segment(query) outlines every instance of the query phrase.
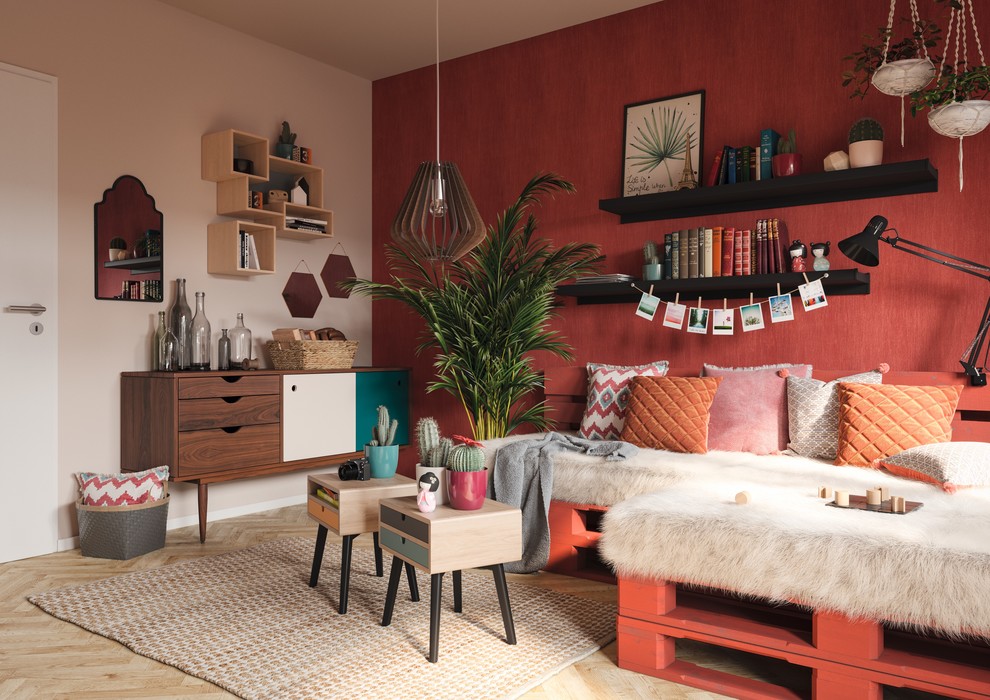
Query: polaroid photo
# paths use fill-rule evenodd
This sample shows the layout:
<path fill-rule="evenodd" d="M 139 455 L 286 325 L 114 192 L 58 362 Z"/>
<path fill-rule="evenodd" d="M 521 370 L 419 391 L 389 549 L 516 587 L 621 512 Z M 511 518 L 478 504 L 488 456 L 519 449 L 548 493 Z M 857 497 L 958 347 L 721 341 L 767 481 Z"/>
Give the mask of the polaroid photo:
<path fill-rule="evenodd" d="M 734 330 L 734 309 L 712 309 L 712 335 L 732 335 Z"/>
<path fill-rule="evenodd" d="M 661 302 L 660 298 L 647 293 L 643 293 L 636 310 L 636 315 L 646 319 L 652 321 Z"/>
<path fill-rule="evenodd" d="M 740 314 L 742 329 L 745 332 L 763 329 L 765 328 L 761 305 L 757 303 L 740 307 Z"/>
<path fill-rule="evenodd" d="M 708 330 L 709 309 L 700 307 L 692 307 L 689 313 L 687 331 L 690 333 L 707 334 Z"/>
<path fill-rule="evenodd" d="M 685 305 L 677 303 L 667 303 L 665 314 L 663 320 L 663 326 L 676 329 L 681 329 L 684 323 L 687 308 Z"/>
<path fill-rule="evenodd" d="M 810 311 L 828 305 L 821 280 L 820 279 L 797 287 L 802 300 L 802 305 L 805 311 Z"/>
<path fill-rule="evenodd" d="M 787 294 L 788 295 L 771 296 L 768 301 L 771 322 L 776 323 L 794 320 L 794 313 L 791 296 Z"/>

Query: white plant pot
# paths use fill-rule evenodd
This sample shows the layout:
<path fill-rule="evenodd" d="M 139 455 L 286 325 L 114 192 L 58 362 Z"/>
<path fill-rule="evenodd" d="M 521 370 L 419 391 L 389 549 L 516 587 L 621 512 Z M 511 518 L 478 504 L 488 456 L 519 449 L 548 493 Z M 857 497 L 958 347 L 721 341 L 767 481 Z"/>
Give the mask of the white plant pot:
<path fill-rule="evenodd" d="M 853 168 L 873 166 L 881 164 L 883 159 L 883 140 L 866 140 L 850 143 L 849 146 L 849 152 L 848 157 L 849 163 L 849 167 Z"/>
<path fill-rule="evenodd" d="M 872 75 L 871 82 L 876 89 L 882 93 L 893 96 L 904 96 L 921 89 L 928 85 L 936 75 L 936 68 L 929 58 L 916 58 L 914 59 L 903 59 L 882 64 Z"/>
<path fill-rule="evenodd" d="M 955 138 L 972 136 L 981 132 L 990 124 L 990 101 L 984 100 L 969 100 L 960 102 L 951 102 L 932 109 L 927 116 L 931 128 L 941 135 Z"/>
<path fill-rule="evenodd" d="M 418 481 L 422 475 L 431 472 L 438 478 L 440 485 L 436 495 L 436 501 L 437 505 L 444 505 L 448 503 L 446 469 L 423 466 L 418 462 L 415 467 L 415 471 L 418 489 Z"/>

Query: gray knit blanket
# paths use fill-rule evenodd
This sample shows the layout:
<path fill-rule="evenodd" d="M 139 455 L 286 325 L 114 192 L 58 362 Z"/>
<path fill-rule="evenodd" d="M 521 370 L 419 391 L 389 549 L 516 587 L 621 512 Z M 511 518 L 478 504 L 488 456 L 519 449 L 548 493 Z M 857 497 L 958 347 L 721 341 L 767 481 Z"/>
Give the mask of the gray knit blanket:
<path fill-rule="evenodd" d="M 523 557 L 518 561 L 505 564 L 505 570 L 514 573 L 532 573 L 544 567 L 549 557 L 549 534 L 548 513 L 553 489 L 553 463 L 555 455 L 565 452 L 579 452 L 602 457 L 609 461 L 622 460 L 637 454 L 640 448 L 628 443 L 617 441 L 587 440 L 576 436 L 558 433 L 548 433 L 539 438 L 512 442 L 498 449 L 495 456 L 493 475 L 489 485 L 489 497 L 506 504 L 520 508 L 522 512 L 522 531 Z"/>

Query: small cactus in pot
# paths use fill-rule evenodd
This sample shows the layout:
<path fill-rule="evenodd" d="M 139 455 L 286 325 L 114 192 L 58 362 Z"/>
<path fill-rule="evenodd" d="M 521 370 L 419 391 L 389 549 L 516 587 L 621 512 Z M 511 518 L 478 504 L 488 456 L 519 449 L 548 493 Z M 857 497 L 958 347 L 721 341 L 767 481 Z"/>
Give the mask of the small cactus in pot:
<path fill-rule="evenodd" d="M 476 510 L 481 508 L 484 504 L 487 487 L 487 479 L 488 473 L 485 467 L 485 454 L 482 444 L 462 436 L 454 436 L 454 439 L 462 443 L 452 449 L 449 457 L 447 473 L 450 504 L 453 508 L 461 510 Z"/>
<path fill-rule="evenodd" d="M 438 479 L 439 487 L 435 494 L 436 504 L 443 505 L 448 502 L 447 491 L 446 467 L 450 451 L 453 446 L 452 440 L 441 436 L 438 425 L 435 419 L 431 417 L 424 417 L 417 422 L 416 431 L 416 442 L 419 455 L 419 462 L 415 468 L 417 482 L 427 473 L 431 473 Z"/>
<path fill-rule="evenodd" d="M 778 142 L 776 154 L 771 158 L 772 176 L 779 177 L 801 174 L 802 156 L 796 150 L 796 135 L 795 130 L 791 129 L 786 136 L 781 136 Z"/>
<path fill-rule="evenodd" d="M 365 454 L 369 461 L 372 478 L 389 478 L 394 477 L 398 463 L 398 445 L 393 444 L 398 425 L 398 420 L 390 420 L 387 406 L 379 405 L 377 411 L 377 421 L 372 430 L 372 439 L 365 447 Z"/>
<path fill-rule="evenodd" d="M 849 143 L 849 161 L 850 167 L 867 167 L 881 164 L 883 159 L 883 141 L 884 135 L 883 128 L 877 120 L 865 117 L 858 120 L 851 126 L 848 139 Z"/>
<path fill-rule="evenodd" d="M 276 155 L 281 158 L 292 159 L 293 148 L 298 134 L 292 132 L 288 122 L 283 120 L 278 142 L 276 145 Z"/>
<path fill-rule="evenodd" d="M 643 280 L 657 280 L 661 279 L 661 262 L 659 256 L 657 245 L 654 241 L 648 241 L 644 243 L 643 251 L 644 255 L 643 276 Z"/>

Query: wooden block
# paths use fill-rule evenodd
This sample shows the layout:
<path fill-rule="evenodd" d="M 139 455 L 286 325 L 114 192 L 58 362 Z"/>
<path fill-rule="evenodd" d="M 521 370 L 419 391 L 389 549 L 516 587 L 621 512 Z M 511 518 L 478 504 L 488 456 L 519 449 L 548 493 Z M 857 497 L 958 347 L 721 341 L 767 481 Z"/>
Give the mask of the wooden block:
<path fill-rule="evenodd" d="M 889 487 L 883 486 L 877 486 L 876 488 L 880 491 L 881 497 L 881 501 L 885 501 L 890 498 L 890 494 Z"/>
<path fill-rule="evenodd" d="M 735 502 L 740 505 L 752 503 L 752 498 L 750 493 L 746 491 L 742 491 L 737 493 L 735 497 Z"/>
<path fill-rule="evenodd" d="M 819 498 L 832 498 L 833 494 L 831 487 L 825 486 L 820 486 L 818 490 L 818 494 Z"/>
<path fill-rule="evenodd" d="M 836 490 L 834 493 L 834 503 L 838 506 L 849 507 L 849 492 L 841 490 Z"/>
<path fill-rule="evenodd" d="M 890 500 L 891 500 L 891 511 L 897 513 L 902 513 L 906 512 L 906 505 L 904 497 L 892 496 Z"/>
<path fill-rule="evenodd" d="M 878 489 L 867 489 L 866 493 L 867 503 L 869 505 L 873 505 L 877 506 L 881 505 L 882 500 L 881 495 L 881 491 Z"/>
<path fill-rule="evenodd" d="M 296 328 L 279 328 L 272 331 L 272 339 L 281 342 L 286 342 L 303 339 L 300 329 Z"/>

